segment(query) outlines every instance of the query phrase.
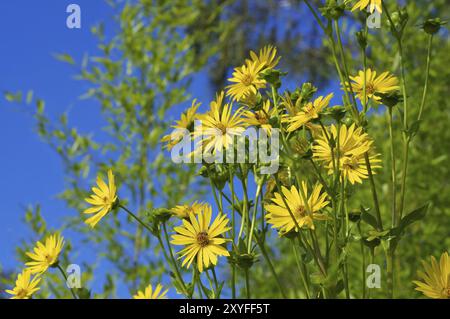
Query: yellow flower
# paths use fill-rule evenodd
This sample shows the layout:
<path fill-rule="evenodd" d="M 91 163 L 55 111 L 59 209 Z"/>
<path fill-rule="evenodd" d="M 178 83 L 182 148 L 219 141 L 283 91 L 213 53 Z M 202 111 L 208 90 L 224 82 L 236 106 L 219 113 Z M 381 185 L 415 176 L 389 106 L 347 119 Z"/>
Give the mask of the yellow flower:
<path fill-rule="evenodd" d="M 227 86 L 227 95 L 231 96 L 232 100 L 236 100 L 239 101 L 245 97 L 252 94 L 255 94 L 259 91 L 257 90 L 266 87 L 266 81 L 260 77 L 260 73 L 264 68 L 264 64 L 262 64 L 257 61 L 252 62 L 248 60 L 243 66 L 234 69 L 232 76 L 233 77 L 227 80 L 234 83 Z"/>
<path fill-rule="evenodd" d="M 380 13 L 382 13 L 382 0 L 358 0 L 358 1 L 353 7 L 351 10 L 352 11 L 356 11 L 354 10 L 358 9 L 361 11 L 365 10 L 366 7 L 369 6 L 371 14 L 375 10 L 376 10 Z"/>
<path fill-rule="evenodd" d="M 306 183 L 302 180 L 302 186 L 304 195 L 307 200 L 307 206 L 305 203 L 302 196 L 294 185 L 292 185 L 290 190 L 282 185 L 281 194 L 276 192 L 272 201 L 275 204 L 267 204 L 264 206 L 266 211 L 268 212 L 266 216 L 267 222 L 273 225 L 273 228 L 279 228 L 282 233 L 286 233 L 294 229 L 298 231 L 297 224 L 300 227 L 306 226 L 311 229 L 314 229 L 314 220 L 324 220 L 328 219 L 326 215 L 319 213 L 320 210 L 329 204 L 326 193 L 321 193 L 322 187 L 319 183 L 315 185 L 310 196 L 308 198 L 308 191 Z M 295 217 L 296 223 L 292 218 L 291 213 Z M 288 207 L 284 204 L 286 200 Z"/>
<path fill-rule="evenodd" d="M 93 228 L 107 213 L 111 211 L 117 201 L 116 188 L 113 172 L 110 169 L 108 172 L 108 186 L 99 176 L 97 179 L 97 187 L 93 187 L 92 190 L 93 194 L 88 198 L 85 199 L 85 201 L 94 206 L 87 209 L 82 213 L 86 214 L 96 214 L 88 219 L 84 222 L 89 225 Z"/>
<path fill-rule="evenodd" d="M 367 99 L 371 98 L 378 103 L 382 99 L 376 94 L 385 94 L 399 89 L 398 83 L 398 79 L 393 75 L 388 72 L 384 72 L 377 77 L 377 71 L 372 71 L 369 67 L 366 71 L 366 95 Z M 364 71 L 359 71 L 358 76 L 349 76 L 352 81 L 351 86 L 353 91 L 356 95 L 361 101 L 364 99 Z M 349 87 L 348 81 L 345 86 Z"/>
<path fill-rule="evenodd" d="M 312 120 L 317 119 L 324 108 L 328 106 L 330 101 L 333 96 L 333 92 L 325 97 L 321 96 L 314 100 L 314 102 L 309 102 L 303 107 L 301 111 L 297 113 L 293 116 L 283 120 L 290 123 L 287 129 L 288 133 L 296 130 Z"/>
<path fill-rule="evenodd" d="M 242 114 L 242 108 L 233 113 L 232 108 L 232 104 L 221 105 L 223 96 L 218 94 L 217 100 L 212 102 L 210 105 L 210 110 L 205 114 L 198 115 L 198 120 L 200 120 L 202 126 L 200 130 L 195 130 L 193 134 L 194 138 L 200 137 L 201 139 L 197 145 L 196 151 L 202 151 L 206 153 L 212 150 L 215 152 L 220 152 L 224 149 L 227 149 L 233 145 L 234 137 L 242 134 L 245 130 L 245 125 L 241 116 Z"/>
<path fill-rule="evenodd" d="M 271 117 L 273 117 L 276 113 L 276 109 L 271 107 L 270 100 L 266 100 L 263 104 L 262 109 L 252 112 L 254 111 L 247 110 L 243 112 L 244 119 L 243 120 L 247 125 L 251 126 L 255 126 L 263 128 L 267 133 L 270 137 L 271 133 L 272 126 L 269 122 Z"/>
<path fill-rule="evenodd" d="M 191 204 L 179 205 L 178 205 L 171 209 L 171 212 L 176 216 L 183 219 L 185 218 L 189 218 L 189 216 L 191 213 L 195 215 L 199 214 L 208 204 L 196 201 Z"/>
<path fill-rule="evenodd" d="M 313 146 L 313 157 L 324 162 L 329 171 L 329 174 L 333 174 L 334 165 L 339 163 L 338 167 L 342 174 L 342 177 L 349 180 L 351 184 L 358 183 L 362 183 L 362 179 L 369 178 L 364 155 L 369 152 L 369 155 L 373 149 L 373 141 L 368 137 L 367 133 L 363 133 L 362 128 L 356 128 L 354 123 L 349 128 L 345 125 L 341 126 L 338 137 L 337 127 L 333 124 L 328 133 L 330 139 L 335 141 L 336 146 L 332 150 L 324 132 L 316 141 L 318 143 Z M 379 163 L 378 154 L 369 156 L 372 169 L 381 167 L 376 163 Z M 335 159 L 333 166 L 333 158 Z"/>
<path fill-rule="evenodd" d="M 433 255 L 431 258 L 431 265 L 423 261 L 423 266 L 426 272 L 418 271 L 418 276 L 424 281 L 414 281 L 412 282 L 418 286 L 415 289 L 423 293 L 425 296 L 436 299 L 450 299 L 450 258 L 447 252 L 446 252 L 441 255 L 439 264 Z"/>
<path fill-rule="evenodd" d="M 259 50 L 259 55 L 252 51 L 250 51 L 250 55 L 251 59 L 246 61 L 256 62 L 258 65 L 262 65 L 263 69 L 270 69 L 275 68 L 278 63 L 279 63 L 280 57 L 277 57 L 277 49 L 270 45 L 268 45 Z"/>
<path fill-rule="evenodd" d="M 228 225 L 229 221 L 225 215 L 218 215 L 215 220 L 211 223 L 211 217 L 212 213 L 211 206 L 207 205 L 203 211 L 196 216 L 192 212 L 189 216 L 189 220 L 183 219 L 183 225 L 173 229 L 178 233 L 173 235 L 171 244 L 187 246 L 179 252 L 180 258 L 184 258 L 182 265 L 189 268 L 195 258 L 199 272 L 203 272 L 203 270 L 211 265 L 217 265 L 217 256 L 229 256 L 229 252 L 222 246 L 227 240 L 221 235 L 231 229 Z"/>
<path fill-rule="evenodd" d="M 6 290 L 6 293 L 12 295 L 11 299 L 29 299 L 34 293 L 40 289 L 38 285 L 41 279 L 38 275 L 31 279 L 31 272 L 29 269 L 25 269 L 19 274 L 15 283 L 15 287 L 11 290 Z"/>
<path fill-rule="evenodd" d="M 45 245 L 39 241 L 37 242 L 33 252 L 28 252 L 25 254 L 33 260 L 33 261 L 25 263 L 32 274 L 39 273 L 44 273 L 48 268 L 57 264 L 59 255 L 64 245 L 64 238 L 58 234 L 48 236 L 45 241 Z"/>
<path fill-rule="evenodd" d="M 201 104 L 196 102 L 195 98 L 190 106 L 186 111 L 182 113 L 180 120 L 176 120 L 175 125 L 170 126 L 174 129 L 173 134 L 169 134 L 162 137 L 161 142 L 166 143 L 166 149 L 170 150 L 177 144 L 182 140 L 184 131 L 186 129 L 190 130 L 194 122 L 195 118 L 197 114 L 196 113 L 198 109 Z"/>
<path fill-rule="evenodd" d="M 133 299 L 167 299 L 167 295 L 168 289 L 162 291 L 163 287 L 161 284 L 158 284 L 155 289 L 154 291 L 151 284 L 144 289 L 144 291 L 138 291 L 133 297 Z"/>

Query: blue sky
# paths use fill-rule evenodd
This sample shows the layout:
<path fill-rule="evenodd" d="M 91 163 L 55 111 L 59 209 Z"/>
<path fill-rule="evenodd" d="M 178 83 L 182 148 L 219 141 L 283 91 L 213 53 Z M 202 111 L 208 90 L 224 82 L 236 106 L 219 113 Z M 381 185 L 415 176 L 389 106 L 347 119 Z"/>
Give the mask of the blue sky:
<path fill-rule="evenodd" d="M 92 56 L 98 52 L 96 48 L 97 41 L 90 31 L 90 27 L 100 22 L 106 22 L 106 31 L 111 33 L 113 10 L 104 0 L 78 0 L 74 1 L 52 0 L 31 1 L 27 0 L 0 1 L 0 28 L 2 32 L 0 68 L 0 92 L 33 90 L 35 96 L 45 100 L 47 113 L 55 118 L 64 111 L 70 110 L 69 116 L 72 123 L 79 123 L 87 132 L 97 124 L 92 112 L 99 112 L 92 101 L 78 99 L 88 88 L 86 83 L 75 80 L 76 69 L 55 59 L 54 53 L 69 53 L 79 62 L 87 52 Z M 43 214 L 50 228 L 59 228 L 64 217 L 78 212 L 68 212 L 63 202 L 55 197 L 64 189 L 63 168 L 59 156 L 40 140 L 34 129 L 35 122 L 26 108 L 34 106 L 17 107 L 5 101 L 2 96 L 0 100 L 0 144 L 2 149 L 0 159 L 0 191 L 1 207 L 0 212 L 2 220 L 0 227 L 0 265 L 6 269 L 18 269 L 22 266 L 14 257 L 15 246 L 23 239 L 32 241 L 26 226 L 22 221 L 26 205 L 41 204 Z M 82 9 L 82 29 L 70 29 L 66 27 L 66 7 L 71 3 L 77 3 Z M 214 92 L 204 90 L 206 77 L 201 73 L 200 80 L 195 83 L 191 95 L 197 98 L 205 105 Z M 119 295 L 126 296 L 127 292 L 121 291 Z"/>
<path fill-rule="evenodd" d="M 36 97 L 46 100 L 46 109 L 51 116 L 56 116 L 76 105 L 76 110 L 70 112 L 71 120 L 82 122 L 86 129 L 95 125 L 95 117 L 87 116 L 92 109 L 87 101 L 80 101 L 79 96 L 85 92 L 86 84 L 72 79 L 76 72 L 70 65 L 62 63 L 54 58 L 54 54 L 68 52 L 80 61 L 85 53 L 96 53 L 96 40 L 90 31 L 90 27 L 100 21 L 107 21 L 114 13 L 105 1 L 77 0 L 82 10 L 82 29 L 67 29 L 66 24 L 66 7 L 71 1 L 52 0 L 34 1 L 17 0 L 0 2 L 0 27 L 2 31 L 0 71 L 2 75 L 0 79 L 0 89 L 3 95 L 4 91 L 33 90 Z M 0 118 L 4 121 L 0 127 L 0 145 L 2 145 L 0 189 L 2 206 L 1 211 L 2 222 L 0 228 L 0 263 L 5 269 L 18 268 L 19 264 L 14 258 L 14 248 L 21 239 L 27 238 L 26 226 L 22 222 L 24 207 L 30 204 L 41 204 L 43 213 L 50 227 L 59 228 L 64 213 L 64 204 L 55 197 L 64 187 L 61 163 L 57 154 L 41 141 L 34 130 L 34 120 L 24 107 L 18 107 L 8 103 L 2 97 L 0 101 Z"/>

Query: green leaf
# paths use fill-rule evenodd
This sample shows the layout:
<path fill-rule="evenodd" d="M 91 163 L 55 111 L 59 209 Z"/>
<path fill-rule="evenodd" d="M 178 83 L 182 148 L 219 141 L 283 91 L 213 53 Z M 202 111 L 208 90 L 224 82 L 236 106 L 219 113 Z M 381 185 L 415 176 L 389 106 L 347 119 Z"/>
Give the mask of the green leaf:
<path fill-rule="evenodd" d="M 368 214 L 368 209 L 366 209 L 363 207 L 361 207 L 361 217 L 362 221 L 376 229 L 378 228 L 378 223 L 375 217 L 369 213 Z"/>
<path fill-rule="evenodd" d="M 9 92 L 5 92 L 4 97 L 5 95 L 5 99 L 9 102 L 21 103 L 22 101 L 22 93 L 23 92 L 19 91 L 15 93 Z"/>
<path fill-rule="evenodd" d="M 402 231 L 407 227 L 413 223 L 422 219 L 426 216 L 426 214 L 430 205 L 429 203 L 426 204 L 414 210 L 410 213 L 403 217 L 400 222 L 399 225 L 400 230 Z"/>
<path fill-rule="evenodd" d="M 63 54 L 56 54 L 54 55 L 57 60 L 74 65 L 75 63 L 74 59 L 69 54 L 65 54 L 65 53 Z"/>

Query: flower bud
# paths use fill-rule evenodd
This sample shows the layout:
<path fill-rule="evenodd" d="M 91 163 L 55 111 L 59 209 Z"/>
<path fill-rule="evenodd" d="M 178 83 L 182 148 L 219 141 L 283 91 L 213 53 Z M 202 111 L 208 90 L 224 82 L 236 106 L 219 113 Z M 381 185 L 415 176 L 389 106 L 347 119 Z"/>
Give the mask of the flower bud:
<path fill-rule="evenodd" d="M 359 31 L 355 33 L 357 41 L 359 45 L 362 50 L 365 50 L 367 46 L 367 38 L 364 32 L 363 31 Z"/>
<path fill-rule="evenodd" d="M 427 20 L 421 25 L 424 31 L 429 34 L 432 35 L 433 35 L 439 32 L 441 26 L 446 24 L 446 22 L 441 21 L 441 19 L 440 18 L 436 18 L 432 19 L 431 18 Z"/>

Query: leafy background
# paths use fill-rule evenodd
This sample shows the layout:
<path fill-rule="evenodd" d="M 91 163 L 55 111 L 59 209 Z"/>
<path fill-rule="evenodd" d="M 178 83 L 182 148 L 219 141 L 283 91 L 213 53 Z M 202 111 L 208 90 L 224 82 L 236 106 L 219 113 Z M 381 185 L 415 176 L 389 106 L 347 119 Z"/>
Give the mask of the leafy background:
<path fill-rule="evenodd" d="M 339 103 L 340 91 L 327 45 L 302 1 L 200 0 L 150 1 L 77 1 L 82 10 L 82 30 L 68 30 L 65 25 L 67 1 L 46 1 L 34 2 L 20 0 L 0 3 L 0 28 L 3 33 L 0 89 L 5 93 L 0 105 L 1 173 L 0 186 L 1 206 L 0 247 L 1 285 L 8 285 L 23 265 L 25 251 L 48 231 L 61 230 L 70 243 L 65 251 L 64 263 L 79 263 L 83 271 L 83 281 L 96 297 L 127 297 L 148 283 L 169 280 L 157 248 L 150 237 L 121 213 L 101 222 L 96 232 L 88 231 L 79 213 L 85 207 L 82 201 L 97 173 L 111 167 L 117 172 L 121 196 L 142 217 L 151 207 L 170 206 L 195 197 L 212 201 L 202 180 L 195 175 L 195 167 L 174 165 L 161 149 L 159 138 L 194 98 L 200 99 L 204 109 L 218 88 L 222 88 L 234 65 L 240 65 L 250 49 L 256 50 L 268 43 L 276 45 L 282 57 L 282 68 L 289 71 L 286 87 L 293 88 L 305 81 L 313 82 L 323 92 L 336 91 L 334 102 Z M 409 229 L 399 249 L 397 285 L 397 297 L 418 297 L 411 284 L 421 260 L 431 255 L 439 255 L 450 246 L 448 235 L 450 210 L 449 159 L 450 142 L 448 93 L 450 88 L 449 51 L 448 31 L 444 29 L 435 37 L 430 91 L 420 134 L 415 138 L 411 154 L 407 199 L 407 212 L 431 200 L 432 206 L 426 218 Z M 417 26 L 427 16 L 450 17 L 446 0 L 420 1 L 406 3 L 410 19 L 405 41 L 409 91 L 413 109 L 417 110 L 424 78 L 427 37 Z M 371 31 L 368 66 L 399 74 L 398 57 L 384 17 L 381 29 Z M 292 297 L 298 295 L 290 274 L 296 265 L 289 248 L 283 241 L 273 241 L 272 253 L 275 257 L 277 270 Z M 381 108 L 370 115 L 370 130 L 385 163 L 389 162 L 385 112 Z M 267 268 L 262 261 L 253 266 L 254 297 L 278 297 L 275 283 L 267 279 Z M 354 34 L 362 23 L 350 13 L 343 24 L 346 35 L 345 47 L 356 57 L 357 49 Z M 384 214 L 388 219 L 389 187 L 389 172 L 386 168 L 376 176 Z M 57 276 L 50 275 L 39 297 L 69 297 Z M 357 267 L 360 257 L 356 242 L 350 258 L 351 267 Z M 371 195 L 366 184 L 355 196 L 362 202 Z M 352 57 L 352 74 L 361 68 L 361 60 Z M 351 278 L 351 285 L 358 285 L 361 278 Z M 172 288 L 169 295 L 177 297 Z M 225 269 L 221 276 L 229 276 Z"/>

